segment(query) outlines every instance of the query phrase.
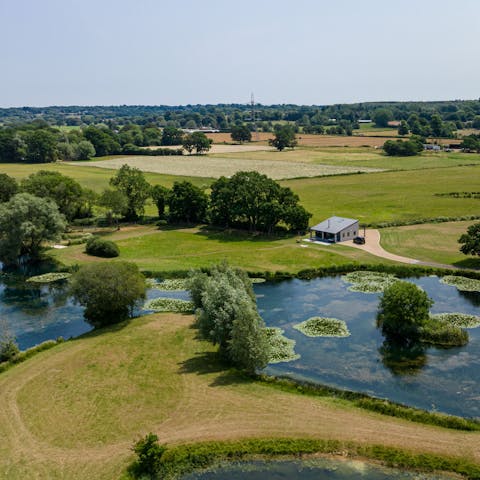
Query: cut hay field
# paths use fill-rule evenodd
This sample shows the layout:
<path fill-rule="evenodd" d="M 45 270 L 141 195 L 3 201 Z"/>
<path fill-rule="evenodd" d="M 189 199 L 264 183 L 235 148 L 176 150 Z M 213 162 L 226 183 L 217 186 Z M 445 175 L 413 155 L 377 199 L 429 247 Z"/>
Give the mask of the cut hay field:
<path fill-rule="evenodd" d="M 276 149 L 266 144 L 263 144 L 259 142 L 243 144 L 212 144 L 208 154 L 223 154 L 243 152 L 266 151 L 276 151 Z M 179 148 L 178 146 L 152 146 L 148 147 L 141 147 L 148 150 L 164 149 L 166 148 L 168 149 L 175 150 Z"/>
<path fill-rule="evenodd" d="M 480 268 L 480 258 L 464 255 L 459 250 L 458 238 L 467 230 L 468 226 L 478 222 L 470 222 L 450 222 L 435 224 L 427 224 L 381 229 L 381 244 L 387 251 L 401 255 L 408 256 L 415 255 L 415 258 L 427 262 L 447 264 L 469 268 Z"/>
<path fill-rule="evenodd" d="M 0 430 L 2 434 L 0 445 L 0 477 L 8 480 L 43 479 L 108 480 L 124 477 L 124 470 L 133 457 L 131 447 L 133 442 L 150 431 L 156 433 L 161 441 L 171 445 L 190 441 L 288 437 L 295 438 L 337 439 L 362 445 L 377 444 L 414 451 L 461 457 L 480 463 L 480 435 L 418 424 L 357 409 L 348 402 L 327 397 L 304 396 L 280 390 L 265 384 L 253 382 L 223 369 L 217 362 L 212 346 L 195 338 L 197 333 L 191 328 L 193 317 L 185 315 L 155 314 L 92 333 L 39 354 L 0 375 Z"/>
<path fill-rule="evenodd" d="M 226 159 L 221 157 L 214 157 L 203 155 L 189 155 L 187 156 L 161 156 L 157 157 L 143 156 L 135 156 L 117 157 L 107 160 L 89 162 L 89 166 L 93 166 L 108 169 L 117 169 L 126 164 L 144 171 L 170 175 L 218 178 L 222 176 L 229 177 L 239 171 L 257 171 L 274 179 L 284 179 L 304 177 L 315 177 L 348 173 L 367 172 L 377 171 L 379 170 L 366 167 L 358 167 L 314 164 L 310 163 L 298 163 L 270 160 L 259 161 L 248 158 L 237 159 L 233 158 Z"/>
<path fill-rule="evenodd" d="M 374 138 L 376 137 L 322 135 L 310 134 L 305 134 L 301 133 L 297 134 L 297 139 L 299 146 L 330 147 L 357 147 L 366 146 L 375 147 L 382 146 L 386 140 L 395 138 L 396 131 L 392 131 L 389 137 Z M 210 138 L 216 143 L 233 143 L 229 133 L 213 133 L 206 136 Z M 273 138 L 273 134 L 265 132 L 252 133 L 252 141 L 257 143 L 257 141 L 266 143 L 269 139 Z"/>
<path fill-rule="evenodd" d="M 245 233 L 231 232 L 219 232 L 193 228 L 159 230 L 155 227 L 147 226 L 138 226 L 124 229 L 107 235 L 107 239 L 116 241 L 120 250 L 120 256 L 115 260 L 125 260 L 135 262 L 142 270 L 157 271 L 171 271 L 205 267 L 226 260 L 233 266 L 239 267 L 254 272 L 273 271 L 286 271 L 295 273 L 303 269 L 325 266 L 340 265 L 355 263 L 381 263 L 382 259 L 356 249 L 341 245 L 325 246 L 301 243 L 296 243 L 296 238 L 278 239 L 266 238 L 261 236 L 252 237 Z M 105 260 L 85 254 L 85 245 L 75 245 L 62 249 L 49 250 L 53 257 L 67 265 Z"/>
<path fill-rule="evenodd" d="M 436 153 L 426 152 L 419 156 L 407 157 L 392 157 L 384 155 L 381 150 L 368 147 L 330 147 L 326 148 L 308 147 L 280 152 L 272 151 L 234 152 L 221 155 L 213 155 L 226 161 L 230 159 L 245 160 L 243 159 L 308 163 L 327 165 L 355 167 L 357 169 L 366 167 L 387 170 L 408 170 L 457 166 L 464 165 L 480 164 L 480 155 L 448 152 L 440 152 Z"/>

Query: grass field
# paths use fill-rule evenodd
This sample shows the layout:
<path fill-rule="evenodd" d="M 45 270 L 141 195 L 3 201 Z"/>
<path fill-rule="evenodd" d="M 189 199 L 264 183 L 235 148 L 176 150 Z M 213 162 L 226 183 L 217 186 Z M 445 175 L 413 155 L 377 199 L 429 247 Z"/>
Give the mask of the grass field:
<path fill-rule="evenodd" d="M 459 250 L 459 245 L 457 241 L 461 234 L 465 233 L 469 225 L 477 222 L 449 222 L 445 223 L 419 225 L 381 229 L 381 244 L 386 250 L 397 254 L 416 258 L 423 261 L 440 263 L 472 268 L 480 268 L 480 258 L 476 258 L 462 254 Z"/>
<path fill-rule="evenodd" d="M 475 199 L 444 197 L 435 196 L 435 193 L 442 193 L 454 191 L 480 191 L 480 166 L 459 167 L 377 173 L 309 179 L 290 180 L 281 183 L 288 186 L 297 193 L 306 209 L 314 214 L 310 224 L 314 224 L 334 214 L 351 218 L 357 218 L 362 222 L 407 221 L 421 218 L 454 217 L 479 214 L 479 201 Z"/>
<path fill-rule="evenodd" d="M 151 431 L 157 433 L 161 442 L 176 443 L 203 440 L 224 440 L 260 437 L 322 438 L 406 448 L 417 453 L 426 452 L 467 458 L 480 463 L 480 435 L 422 425 L 357 409 L 348 402 L 327 397 L 302 396 L 248 381 L 218 364 L 210 345 L 195 338 L 196 332 L 191 328 L 192 316 L 159 314 L 141 318 L 68 342 L 36 356 L 0 375 L 0 430 L 2 434 L 0 445 L 0 477 L 11 480 L 74 478 L 80 480 L 119 478 L 132 457 L 131 446 L 134 440 Z"/>
<path fill-rule="evenodd" d="M 332 215 L 337 215 L 353 218 L 359 218 L 362 223 L 415 220 L 420 218 L 453 217 L 478 214 L 479 203 L 477 199 L 465 198 L 439 197 L 434 194 L 456 191 L 480 191 L 480 163 L 477 159 L 478 166 L 462 166 L 385 172 L 356 175 L 336 176 L 317 178 L 307 178 L 281 181 L 283 185 L 288 186 L 299 195 L 301 202 L 313 215 L 310 224 L 314 224 Z M 18 178 L 22 178 L 35 171 L 42 169 L 57 170 L 76 179 L 84 186 L 99 191 L 108 186 L 108 181 L 114 174 L 114 170 L 91 167 L 90 163 L 84 166 L 76 166 L 61 164 L 29 165 L 7 164 L 2 165 L 1 171 Z M 188 180 L 202 187 L 208 187 L 212 179 L 196 177 L 185 177 L 147 173 L 146 177 L 149 182 L 169 186 L 176 180 Z M 150 208 L 147 213 L 154 214 L 154 209 Z M 258 155 L 264 152 L 251 152 Z M 451 162 L 447 157 L 444 162 Z"/>
<path fill-rule="evenodd" d="M 126 228 L 107 236 L 115 241 L 121 250 L 118 260 L 134 261 L 141 269 L 159 271 L 187 270 L 193 268 L 209 266 L 225 259 L 232 265 L 254 272 L 263 271 L 287 271 L 295 273 L 303 269 L 352 263 L 380 263 L 382 259 L 353 248 L 339 245 L 331 246 L 297 243 L 295 238 L 274 240 L 262 237 L 251 237 L 246 234 L 213 232 L 196 229 L 175 229 L 159 230 L 154 227 L 138 226 L 140 227 Z M 84 254 L 85 245 L 76 245 L 60 250 L 51 250 L 52 255 L 66 265 L 103 260 Z"/>
<path fill-rule="evenodd" d="M 35 164 L 0 164 L 0 172 L 15 177 L 18 181 L 27 176 L 40 170 L 48 170 L 57 171 L 63 174 L 71 177 L 78 181 L 84 187 L 99 192 L 108 187 L 110 178 L 115 175 L 116 170 L 110 170 L 98 168 L 91 166 L 91 162 L 78 162 L 74 165 L 66 163 L 58 162 L 59 163 Z M 163 175 L 146 172 L 145 176 L 148 182 L 154 185 L 159 184 L 167 187 L 171 187 L 175 181 L 181 181 L 186 180 L 190 181 L 198 186 L 202 186 L 210 183 L 213 179 L 195 177 L 191 176 L 187 177 L 175 175 Z"/>

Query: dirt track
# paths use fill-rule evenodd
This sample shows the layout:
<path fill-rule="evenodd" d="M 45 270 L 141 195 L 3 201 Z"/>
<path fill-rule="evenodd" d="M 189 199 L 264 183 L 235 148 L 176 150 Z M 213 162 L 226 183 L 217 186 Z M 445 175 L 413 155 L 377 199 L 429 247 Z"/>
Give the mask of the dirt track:
<path fill-rule="evenodd" d="M 384 250 L 380 243 L 380 234 L 379 230 L 373 229 L 367 229 L 365 234 L 366 242 L 364 245 L 360 245 L 353 243 L 353 240 L 342 242 L 342 245 L 347 245 L 367 252 L 373 255 L 390 260 L 403 263 L 414 264 L 423 263 L 417 260 L 393 254 Z"/>

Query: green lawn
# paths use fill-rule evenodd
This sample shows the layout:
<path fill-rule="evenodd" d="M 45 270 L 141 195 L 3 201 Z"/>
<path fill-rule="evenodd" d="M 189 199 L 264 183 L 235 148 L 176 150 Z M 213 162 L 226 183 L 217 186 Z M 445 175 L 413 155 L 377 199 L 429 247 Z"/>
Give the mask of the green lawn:
<path fill-rule="evenodd" d="M 108 187 L 110 178 L 116 173 L 116 170 L 106 169 L 88 166 L 88 162 L 80 162 L 74 165 L 57 162 L 59 163 L 35 164 L 1 164 L 0 171 L 14 177 L 19 180 L 27 176 L 40 170 L 54 170 L 71 177 L 75 179 L 85 187 L 93 190 L 99 192 Z M 174 181 L 182 181 L 187 180 L 199 186 L 207 185 L 213 180 L 204 178 L 167 175 L 163 175 L 146 172 L 145 174 L 147 181 L 153 185 L 158 184 L 168 187 L 172 186 Z"/>
<path fill-rule="evenodd" d="M 295 242 L 296 238 L 281 239 L 277 240 L 261 237 L 251 237 L 245 234 L 216 232 L 211 232 L 195 229 L 176 229 L 156 230 L 151 227 L 138 227 L 107 235 L 108 238 L 116 241 L 120 249 L 118 260 L 134 261 L 141 269 L 159 271 L 187 270 L 191 268 L 204 267 L 226 260 L 232 265 L 251 271 L 286 271 L 294 273 L 303 269 L 352 263 L 379 263 L 383 260 L 354 248 L 339 245 L 325 246 Z M 50 250 L 56 259 L 67 265 L 99 260 L 84 253 L 85 245 L 76 245 L 60 250 Z"/>
<path fill-rule="evenodd" d="M 468 226 L 476 222 L 449 222 L 437 224 L 427 224 L 383 229 L 380 231 L 381 235 L 381 244 L 387 251 L 401 255 L 418 259 L 423 261 L 447 264 L 473 268 L 480 268 L 480 258 L 462 254 L 459 250 L 458 238 L 467 230 Z"/>
<path fill-rule="evenodd" d="M 227 159 L 231 158 L 259 160 L 314 163 L 319 164 L 342 166 L 352 166 L 376 168 L 388 170 L 405 170 L 446 167 L 475 164 L 480 166 L 480 155 L 450 152 L 425 152 L 418 156 L 408 157 L 390 157 L 383 154 L 382 150 L 368 147 L 302 147 L 297 149 L 278 152 L 273 150 L 265 151 L 240 152 L 224 154 L 213 154 L 209 156 Z"/>
<path fill-rule="evenodd" d="M 386 172 L 282 181 L 283 185 L 288 186 L 297 193 L 306 209 L 314 214 L 310 224 L 314 224 L 332 215 L 336 215 L 352 218 L 358 218 L 362 222 L 378 222 L 415 220 L 421 218 L 454 217 L 480 214 L 480 203 L 478 199 L 443 197 L 435 196 L 435 194 L 455 191 L 480 191 L 480 164 L 479 166 L 443 168 L 411 171 Z"/>

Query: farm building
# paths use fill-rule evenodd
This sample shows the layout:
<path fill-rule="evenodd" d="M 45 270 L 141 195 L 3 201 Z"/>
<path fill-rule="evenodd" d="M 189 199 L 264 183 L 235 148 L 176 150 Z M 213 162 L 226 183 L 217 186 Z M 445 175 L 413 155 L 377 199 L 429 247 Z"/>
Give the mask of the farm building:
<path fill-rule="evenodd" d="M 355 219 L 344 218 L 342 217 L 333 216 L 310 228 L 310 239 L 324 241 L 333 243 L 351 240 L 359 234 L 359 221 Z"/>

